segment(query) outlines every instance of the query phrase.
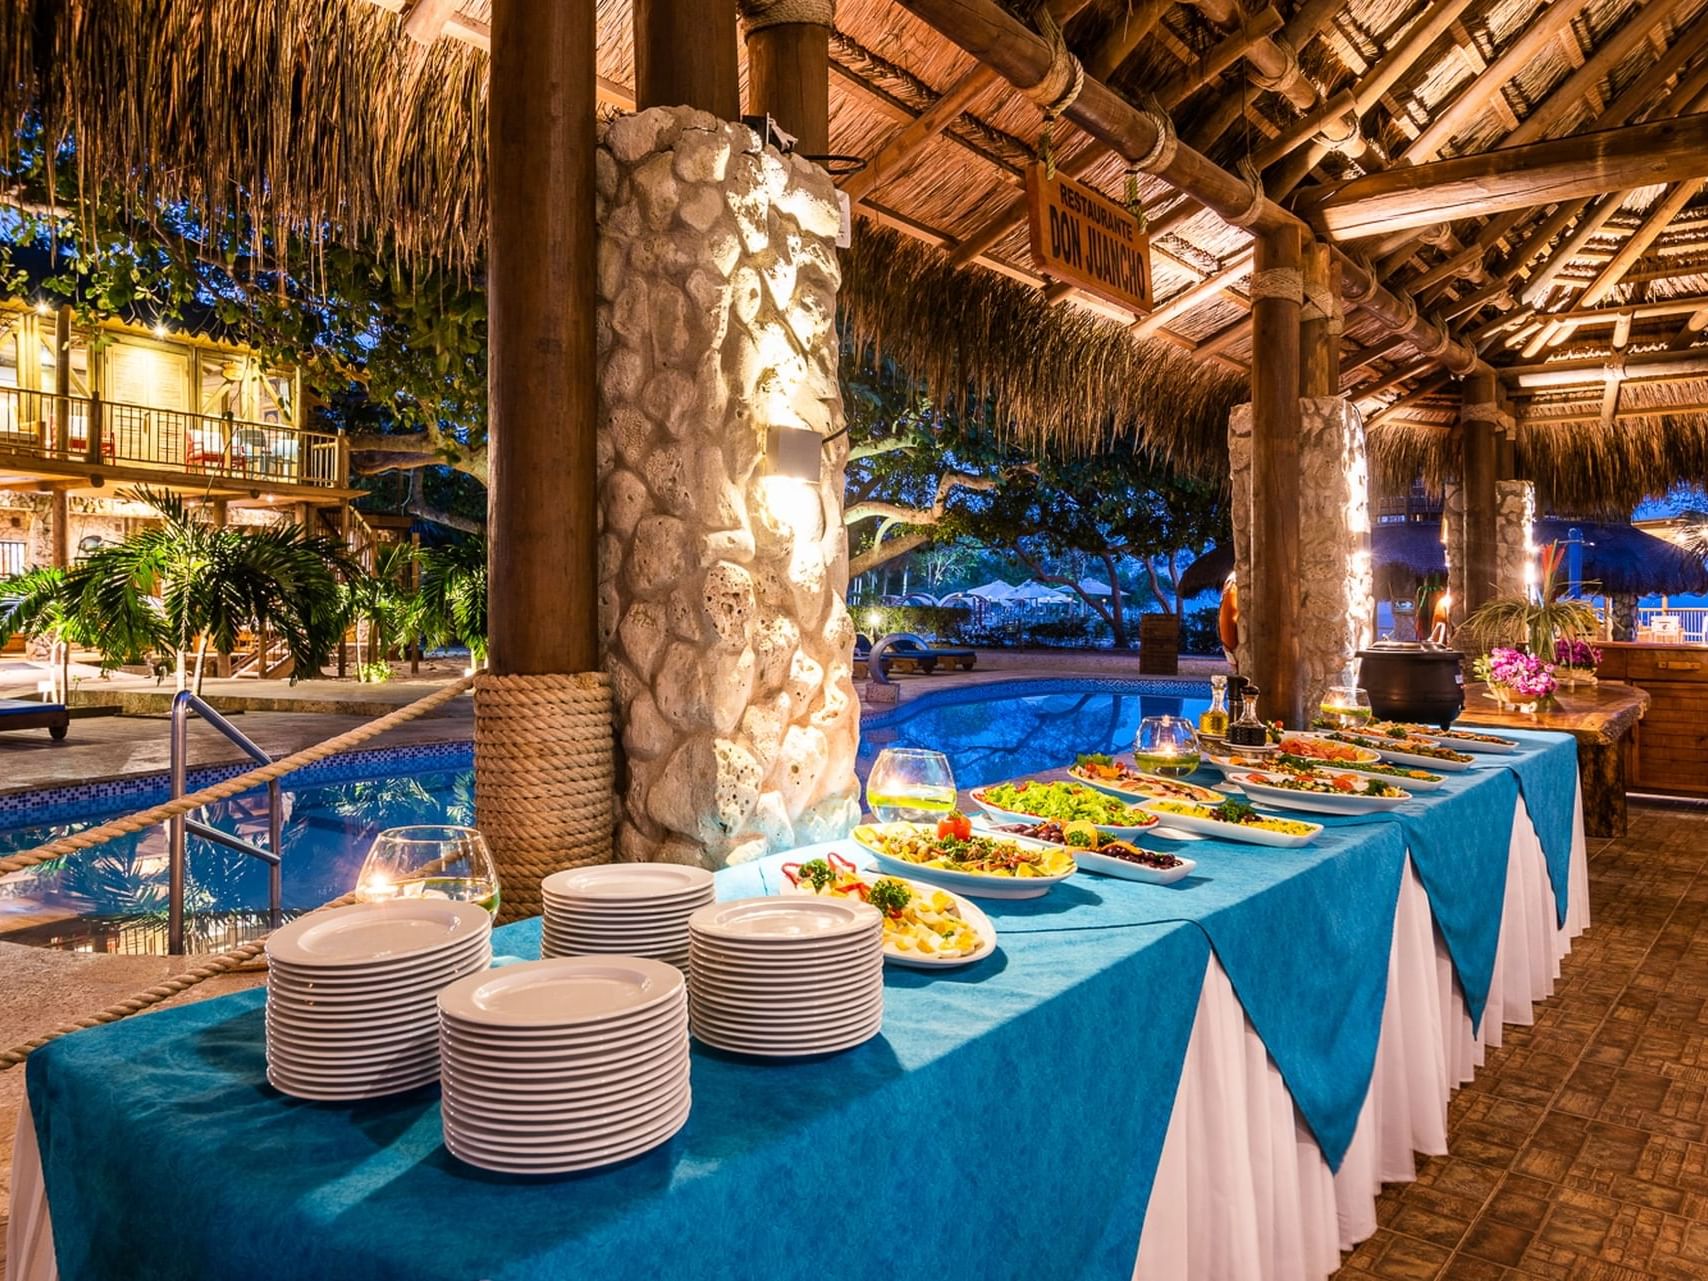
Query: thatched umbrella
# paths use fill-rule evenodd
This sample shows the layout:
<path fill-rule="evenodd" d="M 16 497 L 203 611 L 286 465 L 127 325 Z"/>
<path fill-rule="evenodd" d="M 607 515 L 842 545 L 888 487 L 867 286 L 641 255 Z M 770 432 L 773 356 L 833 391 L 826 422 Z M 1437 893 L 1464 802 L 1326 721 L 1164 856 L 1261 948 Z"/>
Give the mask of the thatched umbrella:
<path fill-rule="evenodd" d="M 1583 577 L 1595 594 L 1629 595 L 1684 594 L 1708 591 L 1708 562 L 1684 549 L 1623 522 L 1602 522 L 1553 517 L 1536 520 L 1532 537 L 1539 546 L 1555 541 L 1566 543 L 1575 528 L 1583 538 Z M 1377 597 L 1384 599 L 1410 599 L 1427 576 L 1445 574 L 1445 555 L 1438 521 L 1410 521 L 1377 525 L 1371 535 Z M 1219 587 L 1233 567 L 1233 552 L 1231 546 L 1213 549 L 1193 562 L 1182 577 L 1182 594 L 1188 596 Z"/>

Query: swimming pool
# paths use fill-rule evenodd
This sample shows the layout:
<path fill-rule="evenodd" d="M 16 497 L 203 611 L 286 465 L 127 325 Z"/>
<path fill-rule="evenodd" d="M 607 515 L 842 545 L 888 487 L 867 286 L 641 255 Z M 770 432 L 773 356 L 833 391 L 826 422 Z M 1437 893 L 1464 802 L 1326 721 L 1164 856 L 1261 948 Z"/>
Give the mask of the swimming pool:
<path fill-rule="evenodd" d="M 1079 753 L 1129 750 L 1143 716 L 1170 714 L 1196 719 L 1209 703 L 1208 682 L 1165 679 L 1043 678 L 1007 680 L 922 693 L 901 705 L 863 716 L 857 770 L 863 780 L 880 750 L 890 746 L 932 748 L 948 755 L 958 786 L 973 787 L 1071 763 Z"/>
<path fill-rule="evenodd" d="M 349 891 L 375 833 L 387 827 L 423 823 L 472 823 L 474 812 L 472 749 L 465 743 L 355 753 L 323 763 L 285 779 L 281 887 L 284 910 L 301 912 Z M 164 952 L 168 897 L 168 846 L 164 828 L 157 827 L 0 880 L 0 941 L 104 952 Z M 221 951 L 265 930 L 267 915 L 267 869 L 262 863 L 225 847 L 191 836 L 186 846 L 186 917 L 190 951 Z M 160 781 L 149 778 L 0 797 L 0 854 L 15 852 L 164 800 L 168 794 Z M 265 792 L 254 792 L 206 808 L 204 821 L 266 847 Z M 189 781 L 193 789 L 247 767 L 235 766 L 196 771 Z"/>
<path fill-rule="evenodd" d="M 903 704 L 863 716 L 857 769 L 862 781 L 883 746 L 919 746 L 945 751 L 961 786 L 976 786 L 1064 764 L 1081 752 L 1127 749 L 1143 716 L 1170 713 L 1195 718 L 1208 702 L 1208 684 L 1192 681 L 1046 678 L 1013 680 L 924 691 Z M 465 743 L 354 753 L 286 779 L 282 895 L 286 912 L 305 910 L 349 891 L 373 836 L 385 827 L 423 823 L 473 823 L 472 749 Z M 98 951 L 163 952 L 169 858 L 164 828 L 157 828 L 0 880 L 0 941 Z M 192 951 L 220 950 L 260 933 L 266 925 L 266 866 L 227 848 L 192 837 L 186 849 L 187 925 Z M 0 854 L 22 850 L 166 799 L 164 783 L 153 778 L 0 796 Z M 206 822 L 265 846 L 266 819 L 260 792 L 208 807 Z M 195 772 L 189 785 L 200 787 L 245 767 L 229 766 Z"/>

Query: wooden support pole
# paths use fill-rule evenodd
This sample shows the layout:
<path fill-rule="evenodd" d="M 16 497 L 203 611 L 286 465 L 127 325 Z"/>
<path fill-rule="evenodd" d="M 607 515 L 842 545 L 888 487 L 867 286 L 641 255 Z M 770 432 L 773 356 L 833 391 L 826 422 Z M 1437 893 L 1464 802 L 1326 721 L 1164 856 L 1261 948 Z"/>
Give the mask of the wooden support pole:
<path fill-rule="evenodd" d="M 805 7 L 795 4 L 788 20 L 778 21 L 774 15 L 783 6 L 776 0 L 742 0 L 748 67 L 749 114 L 769 115 L 782 129 L 796 137 L 796 152 L 814 158 L 829 154 L 829 40 L 834 8 L 830 0 Z M 794 20 L 798 12 L 807 12 L 819 22 Z M 696 4 L 721 3 L 725 0 L 689 0 Z"/>
<path fill-rule="evenodd" d="M 1492 598 L 1497 574 L 1498 547 L 1496 538 L 1497 476 L 1496 418 L 1498 411 L 1496 379 L 1492 373 L 1467 376 L 1462 385 L 1461 485 L 1464 492 L 1465 610 L 1467 614 Z"/>
<path fill-rule="evenodd" d="M 1331 353 L 1338 347 L 1338 334 L 1333 332 L 1334 303 L 1330 285 L 1331 255 L 1327 245 L 1314 239 L 1304 247 L 1302 262 L 1304 300 L 1301 311 L 1301 367 L 1300 396 L 1317 397 L 1335 395 L 1338 388 L 1338 362 Z"/>
<path fill-rule="evenodd" d="M 1297 228 L 1285 227 L 1261 235 L 1255 247 L 1253 287 L 1252 450 L 1251 566 L 1252 601 L 1241 609 L 1248 621 L 1253 678 L 1263 692 L 1262 706 L 1265 719 L 1281 719 L 1289 726 L 1303 724 L 1302 684 L 1299 662 L 1300 599 L 1298 586 L 1299 532 L 1300 338 L 1300 276 L 1303 240 Z"/>
<path fill-rule="evenodd" d="M 1341 241 L 1623 189 L 1708 176 L 1708 114 L 1695 114 L 1380 172 L 1303 192 L 1297 203 L 1314 225 Z"/>
<path fill-rule="evenodd" d="M 69 459 L 69 433 L 73 307 L 65 302 L 56 310 L 54 334 L 54 390 L 55 400 L 53 434 L 50 444 L 56 458 Z M 64 486 L 55 486 L 51 496 L 50 527 L 52 565 L 58 568 L 67 568 L 71 565 L 69 495 Z"/>
<path fill-rule="evenodd" d="M 689 106 L 731 120 L 740 114 L 736 12 L 734 0 L 632 0 L 635 70 L 635 106 L 641 110 L 657 106 Z"/>
<path fill-rule="evenodd" d="M 507 675 L 571 674 L 599 670 L 596 546 L 596 230 L 594 194 L 595 0 L 508 0 L 494 7 L 489 102 L 490 224 L 488 258 L 490 449 L 489 515 L 490 663 L 494 672 Z"/>
<path fill-rule="evenodd" d="M 1504 481 L 1517 479 L 1515 453 L 1516 436 L 1513 428 L 1506 428 L 1499 433 L 1497 441 L 1496 467 L 1497 479 Z"/>

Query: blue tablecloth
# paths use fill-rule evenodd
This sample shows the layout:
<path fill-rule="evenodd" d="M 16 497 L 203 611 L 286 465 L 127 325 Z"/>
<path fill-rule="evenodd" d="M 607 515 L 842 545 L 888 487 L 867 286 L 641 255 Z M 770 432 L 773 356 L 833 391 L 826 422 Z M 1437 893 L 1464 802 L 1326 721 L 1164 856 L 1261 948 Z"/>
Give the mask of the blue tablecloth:
<path fill-rule="evenodd" d="M 263 1082 L 261 992 L 225 997 L 67 1037 L 32 1056 L 27 1077 L 63 1281 L 339 1277 L 372 1279 L 711 1278 L 904 1276 L 949 1269 L 969 1275 L 1128 1279 L 1208 955 L 1200 932 L 1169 925 L 1028 935 L 1004 941 L 991 959 L 953 973 L 888 972 L 884 1034 L 857 1050 L 819 1061 L 768 1065 L 695 1048 L 692 1117 L 672 1143 L 624 1166 L 570 1179 L 528 1179 L 488 1174 L 460 1164 L 441 1148 L 437 1087 L 354 1107 L 291 1102 Z M 494 945 L 517 956 L 537 952 L 537 921 L 505 928 Z"/>
<path fill-rule="evenodd" d="M 948 1267 L 989 1276 L 1127 1278 L 1211 945 L 1331 1164 L 1339 1164 L 1367 1092 L 1381 1019 L 1399 874 L 1409 845 L 1467 993 L 1485 993 L 1498 929 L 1516 777 L 1540 830 L 1563 830 L 1569 859 L 1572 795 L 1556 800 L 1561 742 L 1549 735 L 1533 751 L 1483 767 L 1392 817 L 1332 822 L 1316 844 L 1296 852 L 1202 840 L 1176 847 L 1200 866 L 1171 888 L 1079 875 L 1038 901 L 984 904 L 1002 935 L 997 955 L 958 972 L 889 971 L 883 1036 L 846 1055 L 795 1064 L 755 1063 L 695 1047 L 693 1114 L 668 1146 L 623 1166 L 570 1179 L 532 1180 L 486 1174 L 457 1163 L 440 1147 L 437 1087 L 354 1108 L 283 1099 L 264 1083 L 260 993 L 240 994 L 80 1033 L 51 1044 L 29 1061 L 28 1087 L 65 1281 L 112 1277 L 330 1276 L 483 1278 L 816 1275 L 826 1281 Z M 762 892 L 775 882 L 774 861 L 720 872 L 720 898 Z M 537 952 L 537 921 L 501 930 L 496 950 L 528 957 Z"/>

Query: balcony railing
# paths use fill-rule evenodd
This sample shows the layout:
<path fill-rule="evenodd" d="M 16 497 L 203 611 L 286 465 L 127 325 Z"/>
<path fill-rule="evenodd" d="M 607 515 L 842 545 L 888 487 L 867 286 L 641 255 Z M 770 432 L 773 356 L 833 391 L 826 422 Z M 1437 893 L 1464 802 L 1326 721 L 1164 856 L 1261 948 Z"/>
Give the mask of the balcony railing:
<path fill-rule="evenodd" d="M 347 462 L 340 436 L 220 416 L 18 388 L 0 388 L 0 454 L 23 455 L 51 462 L 139 467 L 241 481 L 339 488 L 346 483 Z"/>
<path fill-rule="evenodd" d="M 1638 607 L 1637 639 L 1643 641 L 1701 644 L 1708 642 L 1708 607 Z"/>

